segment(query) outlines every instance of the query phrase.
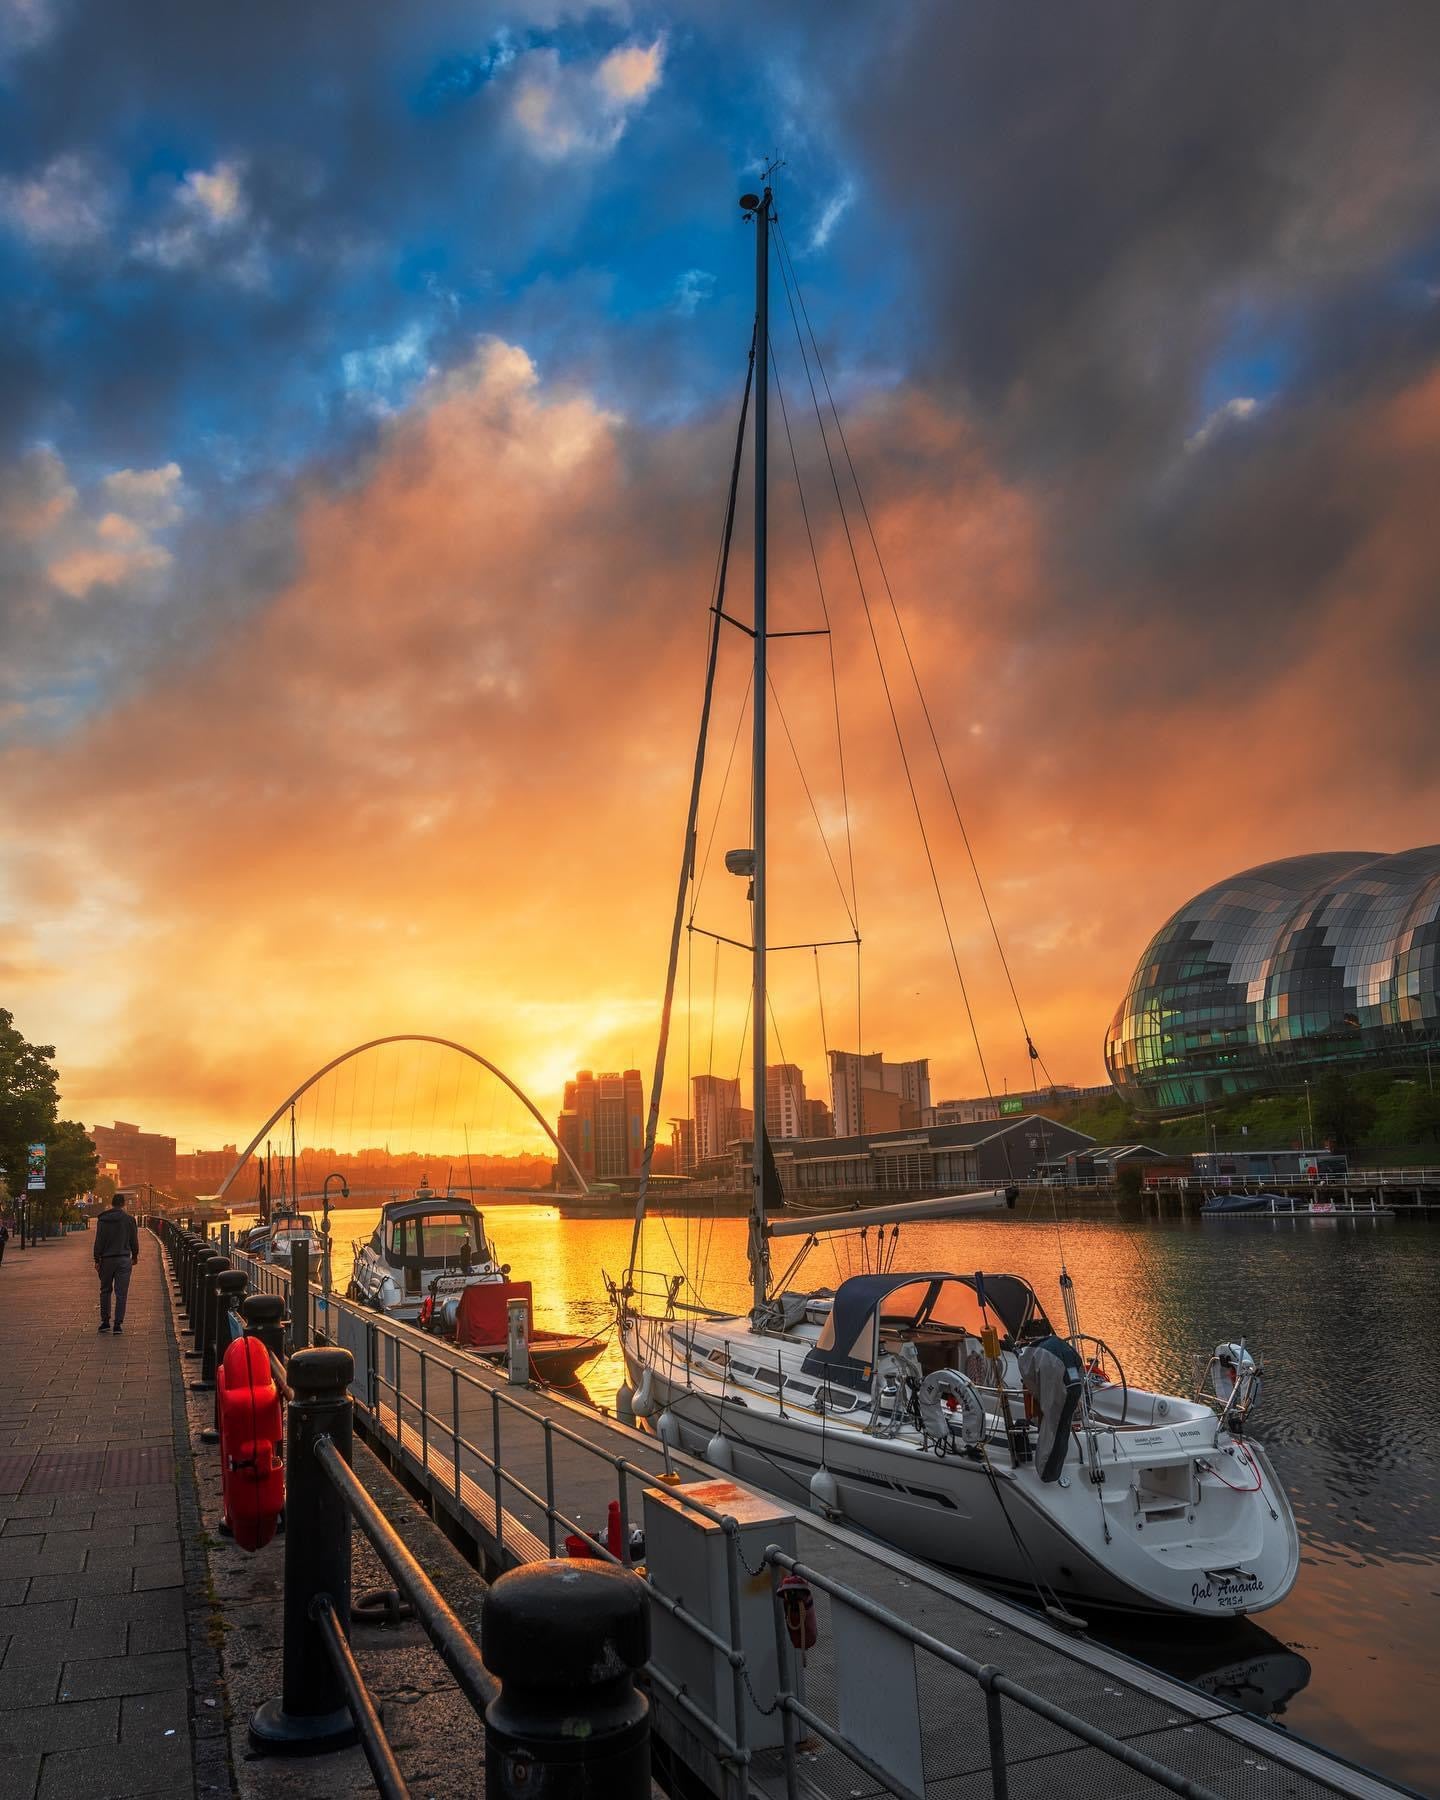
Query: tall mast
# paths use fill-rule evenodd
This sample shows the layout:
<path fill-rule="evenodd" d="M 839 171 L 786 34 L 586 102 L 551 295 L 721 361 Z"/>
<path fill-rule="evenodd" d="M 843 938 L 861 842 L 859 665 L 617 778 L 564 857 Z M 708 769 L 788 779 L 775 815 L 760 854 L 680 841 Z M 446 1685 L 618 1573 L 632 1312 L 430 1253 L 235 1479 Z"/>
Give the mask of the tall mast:
<path fill-rule="evenodd" d="M 766 1135 L 767 992 L 766 987 L 766 818 L 767 626 L 768 283 L 769 227 L 773 203 L 771 188 L 767 184 L 754 211 L 756 227 L 756 334 L 754 460 L 754 647 L 752 771 L 753 803 L 752 851 L 754 859 L 752 926 L 753 956 L 752 1030 L 753 1050 L 753 1100 L 752 1202 L 749 1253 L 754 1308 L 758 1311 L 767 1299 L 769 1271 L 764 1182 Z"/>

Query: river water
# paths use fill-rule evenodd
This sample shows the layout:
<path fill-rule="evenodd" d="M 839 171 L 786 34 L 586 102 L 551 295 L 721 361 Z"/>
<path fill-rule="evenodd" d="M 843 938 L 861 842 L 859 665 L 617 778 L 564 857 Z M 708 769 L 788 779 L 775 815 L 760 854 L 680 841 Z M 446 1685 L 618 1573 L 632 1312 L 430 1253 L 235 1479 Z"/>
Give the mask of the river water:
<path fill-rule="evenodd" d="M 1016 1272 L 1032 1281 L 1052 1319 L 1063 1318 L 1056 1284 L 1063 1256 L 1077 1287 L 1081 1327 L 1111 1344 L 1132 1383 L 1190 1392 L 1193 1354 L 1242 1336 L 1264 1357 L 1266 1380 L 1262 1406 L 1251 1420 L 1289 1492 L 1305 1546 L 1300 1578 L 1288 1599 L 1253 1621 L 1204 1628 L 1190 1621 L 1124 1629 L 1096 1624 L 1096 1636 L 1426 1793 L 1440 1792 L 1440 1301 L 1440 1228 L 1414 1221 L 1244 1218 L 1135 1223 L 1093 1220 L 1052 1222 L 1010 1217 L 905 1228 L 901 1266 Z M 623 1273 L 632 1229 L 628 1217 L 564 1214 L 549 1205 L 492 1206 L 487 1228 L 515 1278 L 532 1281 L 536 1325 L 591 1332 L 609 1316 L 599 1271 Z M 643 1260 L 655 1272 L 702 1269 L 706 1298 L 718 1306 L 748 1305 L 743 1219 L 674 1216 L 646 1223 Z M 335 1285 L 348 1281 L 352 1242 L 372 1232 L 379 1213 L 358 1208 L 333 1214 Z M 796 1285 L 829 1286 L 848 1271 L 843 1239 L 813 1250 Z M 624 1372 L 614 1342 L 585 1375 L 590 1398 L 610 1406 Z"/>

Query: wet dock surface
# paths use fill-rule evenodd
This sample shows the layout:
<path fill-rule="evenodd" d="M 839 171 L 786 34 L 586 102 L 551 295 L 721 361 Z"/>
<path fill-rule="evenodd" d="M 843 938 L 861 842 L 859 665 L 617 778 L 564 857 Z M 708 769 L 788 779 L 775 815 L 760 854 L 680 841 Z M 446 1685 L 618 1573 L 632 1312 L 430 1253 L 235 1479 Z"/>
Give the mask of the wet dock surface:
<path fill-rule="evenodd" d="M 76 1232 L 19 1251 L 13 1238 L 0 1273 L 0 1800 L 112 1800 L 141 1795 L 193 1796 L 197 1791 L 192 1744 L 221 1729 L 217 1708 L 196 1693 L 189 1658 L 172 1406 L 177 1368 L 167 1328 L 167 1304 L 158 1246 L 143 1232 L 122 1336 L 101 1335 L 90 1232 Z"/>

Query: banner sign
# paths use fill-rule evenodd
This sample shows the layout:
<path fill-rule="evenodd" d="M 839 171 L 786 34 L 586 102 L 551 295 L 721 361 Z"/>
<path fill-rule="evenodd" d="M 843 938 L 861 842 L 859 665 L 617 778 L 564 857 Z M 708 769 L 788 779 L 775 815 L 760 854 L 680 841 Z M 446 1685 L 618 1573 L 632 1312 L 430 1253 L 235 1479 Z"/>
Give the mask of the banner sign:
<path fill-rule="evenodd" d="M 1005 1097 L 999 1101 L 999 1110 L 1002 1115 L 1022 1114 L 1024 1110 L 1024 1100 L 1019 1097 Z"/>
<path fill-rule="evenodd" d="M 46 1189 L 46 1145 L 42 1142 L 28 1144 L 27 1149 L 27 1190 L 32 1191 Z"/>

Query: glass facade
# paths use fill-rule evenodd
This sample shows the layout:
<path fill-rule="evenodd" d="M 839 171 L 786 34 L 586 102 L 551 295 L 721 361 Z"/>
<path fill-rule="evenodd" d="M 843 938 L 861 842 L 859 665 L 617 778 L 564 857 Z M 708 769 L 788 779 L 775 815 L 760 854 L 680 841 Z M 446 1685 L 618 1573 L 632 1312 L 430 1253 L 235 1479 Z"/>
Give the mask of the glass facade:
<path fill-rule="evenodd" d="M 1440 979 L 1435 955 L 1440 932 L 1440 844 L 1387 855 L 1365 852 L 1324 853 L 1267 863 L 1214 885 L 1175 913 L 1148 944 L 1106 1035 L 1105 1058 L 1112 1083 L 1129 1102 L 1148 1112 L 1188 1106 L 1249 1091 L 1292 1085 L 1318 1069 L 1337 1064 L 1393 1065 L 1440 1044 Z"/>

